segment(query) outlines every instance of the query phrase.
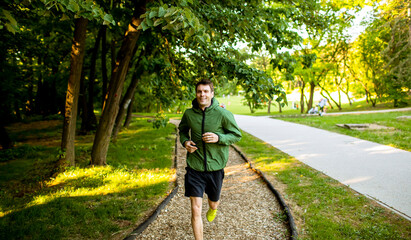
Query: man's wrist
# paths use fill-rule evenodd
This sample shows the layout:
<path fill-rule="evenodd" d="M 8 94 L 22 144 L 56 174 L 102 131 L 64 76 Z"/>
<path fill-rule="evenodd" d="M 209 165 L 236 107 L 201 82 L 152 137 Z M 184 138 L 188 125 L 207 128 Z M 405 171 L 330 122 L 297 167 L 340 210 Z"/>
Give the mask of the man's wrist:
<path fill-rule="evenodd" d="M 219 143 L 220 139 L 220 135 L 216 133 L 217 137 L 217 142 L 215 143 Z"/>

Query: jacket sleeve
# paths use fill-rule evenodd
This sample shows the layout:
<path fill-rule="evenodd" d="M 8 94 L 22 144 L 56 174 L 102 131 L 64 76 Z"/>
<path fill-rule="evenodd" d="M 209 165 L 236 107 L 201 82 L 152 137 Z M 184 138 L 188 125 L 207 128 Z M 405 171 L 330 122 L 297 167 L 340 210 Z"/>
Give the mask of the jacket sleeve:
<path fill-rule="evenodd" d="M 180 142 L 183 146 L 184 148 L 184 143 L 189 140 L 190 140 L 190 134 L 189 136 L 190 127 L 188 123 L 187 113 L 185 112 L 183 115 L 182 119 L 178 127 L 179 131 L 180 138 Z"/>
<path fill-rule="evenodd" d="M 218 133 L 219 139 L 218 143 L 224 145 L 230 145 L 241 140 L 242 135 L 240 130 L 236 122 L 232 113 L 227 111 L 223 119 L 223 124 L 224 134 Z"/>

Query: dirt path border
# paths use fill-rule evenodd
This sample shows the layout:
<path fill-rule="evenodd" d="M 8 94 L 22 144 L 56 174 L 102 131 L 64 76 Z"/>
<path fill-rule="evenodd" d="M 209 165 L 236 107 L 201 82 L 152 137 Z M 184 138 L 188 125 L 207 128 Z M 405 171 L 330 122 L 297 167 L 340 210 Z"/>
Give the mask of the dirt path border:
<path fill-rule="evenodd" d="M 297 240 L 298 238 L 298 233 L 294 219 L 288 206 L 281 195 L 279 191 L 276 190 L 269 180 L 265 177 L 264 173 L 254 167 L 251 161 L 241 152 L 237 146 L 233 145 L 230 146 L 242 157 L 244 161 L 248 163 L 250 169 L 251 169 L 259 175 L 267 185 L 267 186 L 270 190 L 276 197 L 285 213 L 287 217 L 289 227 L 291 232 L 291 237 L 289 237 L 293 240 Z"/>

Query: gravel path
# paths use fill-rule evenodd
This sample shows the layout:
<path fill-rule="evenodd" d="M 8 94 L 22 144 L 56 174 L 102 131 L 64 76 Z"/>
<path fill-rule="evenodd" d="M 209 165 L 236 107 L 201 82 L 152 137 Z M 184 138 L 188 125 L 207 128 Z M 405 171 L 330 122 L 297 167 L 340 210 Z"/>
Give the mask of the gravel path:
<path fill-rule="evenodd" d="M 282 213 L 281 209 L 274 195 L 254 172 L 248 168 L 239 154 L 230 148 L 230 155 L 228 163 L 225 169 L 225 176 L 218 215 L 212 223 L 207 222 L 205 215 L 208 207 L 206 194 L 203 200 L 203 211 L 204 239 L 289 239 L 289 235 L 286 224 L 281 221 Z M 194 239 L 191 226 L 191 220 L 190 203 L 189 198 L 184 197 L 184 178 L 186 163 L 185 161 L 186 151 L 180 144 L 177 144 L 177 179 L 179 187 L 178 192 L 168 204 L 161 212 L 156 220 L 136 238 L 138 239 Z"/>

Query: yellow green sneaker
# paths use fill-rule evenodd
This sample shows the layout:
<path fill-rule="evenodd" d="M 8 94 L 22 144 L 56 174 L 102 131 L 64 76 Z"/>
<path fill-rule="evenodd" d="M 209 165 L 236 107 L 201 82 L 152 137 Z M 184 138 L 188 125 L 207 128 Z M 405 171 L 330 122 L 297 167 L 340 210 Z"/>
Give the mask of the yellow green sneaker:
<path fill-rule="evenodd" d="M 215 209 L 208 208 L 210 209 L 208 210 L 206 216 L 208 221 L 211 222 L 214 220 L 217 214 L 217 209 L 213 210 Z"/>

